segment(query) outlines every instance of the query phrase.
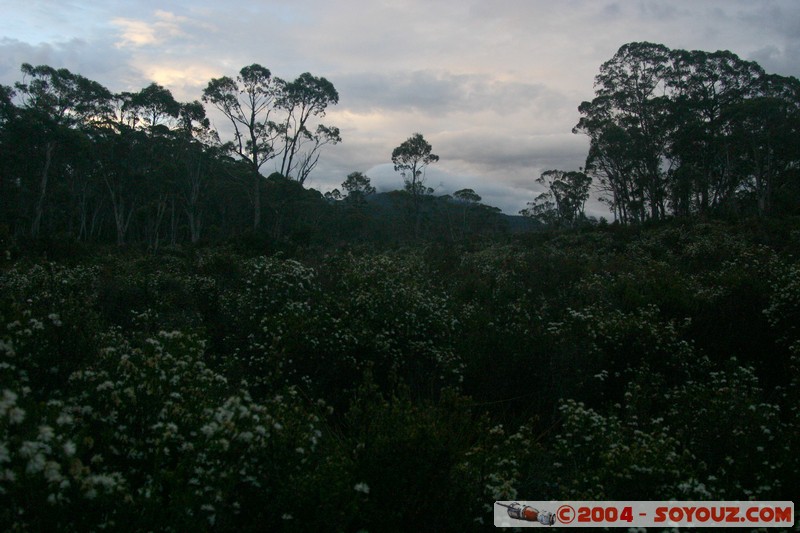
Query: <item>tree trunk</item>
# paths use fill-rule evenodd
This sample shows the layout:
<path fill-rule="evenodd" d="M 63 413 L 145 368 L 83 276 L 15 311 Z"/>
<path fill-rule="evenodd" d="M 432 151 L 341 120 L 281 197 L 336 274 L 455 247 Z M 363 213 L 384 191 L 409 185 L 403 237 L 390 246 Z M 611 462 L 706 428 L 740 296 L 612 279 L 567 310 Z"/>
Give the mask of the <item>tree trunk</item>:
<path fill-rule="evenodd" d="M 256 169 L 254 177 L 254 188 L 253 190 L 254 196 L 253 200 L 254 204 L 254 214 L 253 229 L 256 230 L 259 228 L 261 220 L 261 211 L 260 184 L 261 178 L 260 173 Z"/>
<path fill-rule="evenodd" d="M 177 242 L 177 221 L 175 205 L 175 199 L 174 194 L 171 198 L 171 209 L 170 232 L 170 242 L 171 246 L 175 246 Z"/>
<path fill-rule="evenodd" d="M 47 142 L 45 149 L 45 162 L 42 170 L 40 182 L 40 193 L 35 208 L 34 219 L 31 228 L 31 236 L 35 238 L 39 236 L 41 222 L 43 215 L 44 202 L 46 197 L 46 193 L 49 176 L 49 170 L 52 160 L 52 154 L 55 146 L 55 142 Z"/>

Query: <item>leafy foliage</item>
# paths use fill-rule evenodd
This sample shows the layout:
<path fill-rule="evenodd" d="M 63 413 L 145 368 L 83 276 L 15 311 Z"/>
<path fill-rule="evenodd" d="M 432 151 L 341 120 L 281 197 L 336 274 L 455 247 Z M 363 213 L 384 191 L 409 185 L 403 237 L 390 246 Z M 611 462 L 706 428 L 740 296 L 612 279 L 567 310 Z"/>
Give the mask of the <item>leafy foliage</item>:
<path fill-rule="evenodd" d="M 400 527 L 478 530 L 490 520 L 492 500 L 515 498 L 785 499 L 796 478 L 798 354 L 797 305 L 796 221 L 785 220 L 786 228 L 765 245 L 761 228 L 718 224 L 670 225 L 638 231 L 613 226 L 577 232 L 546 232 L 508 243 L 471 244 L 448 252 L 440 248 L 348 251 L 248 257 L 225 247 L 152 257 L 132 255 L 88 256 L 71 264 L 15 261 L 3 270 L 0 409 L 0 489 L 7 504 L 0 516 L 4 529 L 262 529 L 382 529 L 388 516 Z"/>
<path fill-rule="evenodd" d="M 23 65 L 24 82 L 0 90 L 0 172 L 20 179 L 0 181 L 0 486 L 0 526 L 5 530 L 235 531 L 484 530 L 495 499 L 790 499 L 800 471 L 800 330 L 800 226 L 795 218 L 777 216 L 797 208 L 796 166 L 797 82 L 770 75 L 730 54 L 675 51 L 649 43 L 631 43 L 601 67 L 595 100 L 582 104 L 579 130 L 591 136 L 586 173 L 552 170 L 539 179 L 549 190 L 527 213 L 557 227 L 510 237 L 500 215 L 469 188 L 435 199 L 424 186 L 424 168 L 439 159 L 419 133 L 394 150 L 392 161 L 406 179 L 406 190 L 377 195 L 367 176 L 354 171 L 341 186 L 346 193 L 323 195 L 302 185 L 323 144 L 338 142 L 338 129 L 311 124 L 339 99 L 330 81 L 307 74 L 288 84 L 257 64 L 210 82 L 203 96 L 238 127 L 230 144 L 219 144 L 200 102 L 178 103 L 158 84 L 118 96 L 69 71 Z M 621 224 L 582 224 L 590 176 L 598 179 Z M 710 218 L 659 221 L 693 213 L 773 216 L 724 222 Z M 284 173 L 261 177 L 260 165 L 281 155 Z M 87 242 L 141 243 L 143 249 L 88 247 Z M 203 247 L 204 239 L 227 244 Z"/>

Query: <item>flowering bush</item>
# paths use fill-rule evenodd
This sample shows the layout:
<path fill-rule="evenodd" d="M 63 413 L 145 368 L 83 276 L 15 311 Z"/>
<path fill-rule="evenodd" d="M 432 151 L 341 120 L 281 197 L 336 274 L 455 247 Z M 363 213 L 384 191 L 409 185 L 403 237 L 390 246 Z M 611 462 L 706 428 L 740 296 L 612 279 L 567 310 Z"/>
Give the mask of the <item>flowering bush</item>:
<path fill-rule="evenodd" d="M 784 250 L 715 223 L 694 227 L 675 225 L 643 230 L 611 228 L 583 233 L 541 233 L 520 242 L 470 244 L 445 250 L 345 251 L 320 255 L 309 250 L 303 260 L 279 255 L 247 258 L 229 249 L 200 249 L 155 257 L 108 255 L 70 265 L 16 261 L 0 272 L 0 502 L 0 527 L 9 530 L 380 530 L 388 521 L 408 529 L 479 530 L 491 521 L 491 502 L 497 499 L 664 499 L 786 499 L 800 467 L 795 449 L 800 445 L 800 341 L 795 320 L 800 304 L 797 260 Z"/>
<path fill-rule="evenodd" d="M 25 371 L 12 363 L 26 349 L 24 339 L 6 337 L 2 342 L 4 382 L 11 385 L 3 391 L 0 459 L 4 464 L 2 489 L 14 503 L 3 518 L 3 523 L 60 529 L 75 527 L 99 527 L 172 530 L 203 529 L 221 522 L 229 527 L 274 519 L 295 498 L 286 487 L 312 474 L 322 434 L 320 414 L 325 412 L 324 405 L 311 408 L 292 387 L 262 402 L 255 402 L 247 391 L 205 365 L 203 342 L 195 336 L 163 331 L 150 338 L 140 334 L 130 340 L 114 330 L 103 336 L 103 346 L 91 364 L 74 372 L 56 401 L 38 402 L 33 398 Z M 91 502 L 92 514 L 79 514 L 80 502 Z"/>

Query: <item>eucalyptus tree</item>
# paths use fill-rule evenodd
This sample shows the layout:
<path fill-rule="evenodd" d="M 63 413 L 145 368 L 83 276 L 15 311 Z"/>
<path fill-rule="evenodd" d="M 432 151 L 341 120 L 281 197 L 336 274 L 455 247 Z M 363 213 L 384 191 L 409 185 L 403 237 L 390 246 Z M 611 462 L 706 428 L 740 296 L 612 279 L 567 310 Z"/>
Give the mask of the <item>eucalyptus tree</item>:
<path fill-rule="evenodd" d="M 15 95 L 15 90 L 11 87 L 0 84 L 0 127 L 4 126 L 8 121 L 16 115 L 16 107 L 13 102 L 13 99 Z"/>
<path fill-rule="evenodd" d="M 666 212 L 667 188 L 667 171 L 664 167 L 668 138 L 665 134 L 670 106 L 666 80 L 671 64 L 670 50 L 662 45 L 644 42 L 624 44 L 611 59 L 603 63 L 595 80 L 596 96 L 592 101 L 582 103 L 579 109 L 583 116 L 573 131 L 588 134 L 596 156 L 602 136 L 606 142 L 622 137 L 608 135 L 609 130 L 614 129 L 623 131 L 626 147 L 614 147 L 615 167 L 627 167 L 635 183 L 633 192 L 637 196 L 634 201 L 641 204 L 644 216 L 654 219 L 662 218 Z M 587 169 L 595 168 L 587 161 Z M 607 174 L 609 178 L 615 175 Z"/>
<path fill-rule="evenodd" d="M 315 128 L 309 121 L 314 117 L 321 118 L 325 116 L 327 107 L 338 103 L 339 95 L 332 83 L 323 77 L 316 77 L 308 73 L 304 73 L 292 82 L 277 81 L 279 88 L 276 106 L 285 112 L 285 116 L 278 126 L 283 146 L 280 173 L 303 184 L 319 160 L 320 150 L 324 145 L 341 143 L 339 128 L 317 124 Z"/>
<path fill-rule="evenodd" d="M 730 141 L 728 125 L 724 119 L 729 110 L 758 95 L 760 85 L 765 73 L 756 63 L 743 60 L 729 51 L 712 52 L 676 50 L 671 52 L 672 68 L 666 79 L 671 93 L 672 126 L 665 132 L 671 144 L 669 157 L 674 161 L 673 208 L 679 214 L 687 214 L 693 211 L 705 212 L 730 202 L 742 185 L 743 177 L 733 165 L 736 160 L 735 147 Z"/>
<path fill-rule="evenodd" d="M 12 131 L 18 111 L 13 102 L 15 92 L 12 87 L 0 85 L 0 222 L 6 223 L 10 227 L 14 216 L 12 212 L 18 189 L 11 178 L 15 166 L 16 154 L 14 148 L 16 141 Z"/>
<path fill-rule="evenodd" d="M 21 66 L 23 80 L 15 84 L 16 92 L 21 100 L 20 119 L 31 132 L 24 140 L 33 157 L 31 162 L 37 169 L 20 176 L 22 187 L 33 193 L 30 234 L 35 237 L 39 235 L 44 214 L 50 179 L 59 164 L 64 165 L 69 154 L 58 149 L 76 142 L 76 138 L 86 130 L 105 122 L 111 111 L 111 93 L 100 84 L 65 69 L 56 69 L 47 65 L 33 66 L 26 63 Z"/>
<path fill-rule="evenodd" d="M 523 216 L 527 216 L 548 224 L 572 226 L 584 218 L 585 204 L 589 196 L 589 190 L 592 182 L 591 178 L 581 171 L 548 170 L 542 173 L 536 181 L 547 187 L 547 191 L 543 192 L 532 202 L 528 202 L 528 207 L 520 212 Z"/>
<path fill-rule="evenodd" d="M 247 162 L 252 174 L 253 229 L 258 229 L 261 219 L 261 200 L 262 180 L 261 169 L 264 164 L 278 155 L 275 145 L 280 136 L 281 130 L 274 121 L 276 110 L 275 106 L 280 82 L 273 77 L 269 69 L 258 64 L 252 64 L 241 69 L 235 79 L 226 76 L 212 79 L 203 91 L 202 101 L 213 105 L 227 118 L 233 130 L 232 139 L 225 145 L 230 152 Z"/>
<path fill-rule="evenodd" d="M 714 210 L 739 210 L 749 202 L 761 215 L 773 211 L 775 193 L 787 200 L 798 166 L 796 152 L 797 110 L 800 105 L 796 79 L 766 74 L 758 64 L 743 60 L 729 51 L 716 52 L 673 50 L 652 43 L 629 43 L 620 48 L 613 58 L 602 65 L 596 80 L 596 97 L 578 107 L 582 117 L 573 131 L 587 134 L 591 140 L 585 168 L 597 181 L 603 199 L 609 201 L 616 217 L 623 222 L 636 222 L 664 216 L 669 208 L 676 215 L 702 214 Z"/>
<path fill-rule="evenodd" d="M 741 178 L 739 190 L 753 194 L 756 210 L 759 215 L 768 215 L 777 212 L 796 212 L 800 207 L 800 146 L 797 141 L 800 136 L 800 81 L 792 77 L 770 75 L 763 78 L 758 96 L 747 99 L 729 107 L 721 117 L 728 135 L 729 142 L 736 155 L 734 162 L 736 172 Z"/>
<path fill-rule="evenodd" d="M 135 93 L 125 95 L 122 107 L 128 127 L 123 127 L 121 133 L 128 142 L 132 144 L 130 153 L 134 160 L 126 166 L 127 172 L 118 173 L 118 180 L 108 180 L 118 233 L 122 231 L 120 221 L 129 219 L 131 212 L 137 212 L 149 246 L 153 249 L 159 248 L 163 224 L 167 211 L 171 212 L 171 241 L 175 241 L 175 215 L 180 163 L 176 155 L 180 153 L 179 122 L 181 107 L 169 90 L 154 82 Z"/>
<path fill-rule="evenodd" d="M 426 194 L 431 194 L 433 191 L 425 186 L 425 168 L 430 164 L 439 161 L 439 156 L 432 153 L 432 147 L 420 133 L 415 133 L 392 151 L 392 161 L 394 165 L 394 170 L 400 172 L 404 180 L 405 190 L 416 198 Z"/>
<path fill-rule="evenodd" d="M 400 172 L 404 180 L 405 190 L 410 194 L 413 213 L 415 220 L 415 234 L 419 237 L 421 220 L 421 207 L 424 196 L 432 194 L 434 190 L 425 186 L 425 170 L 427 166 L 439 160 L 439 156 L 432 153 L 432 147 L 420 133 L 415 133 L 392 151 L 392 161 L 394 165 L 394 170 Z"/>
<path fill-rule="evenodd" d="M 196 243 L 200 240 L 206 208 L 206 201 L 210 196 L 209 185 L 212 166 L 219 153 L 220 145 L 217 132 L 212 128 L 202 103 L 198 101 L 182 104 L 180 109 L 178 134 L 183 171 L 179 187 L 179 194 L 187 220 L 191 242 Z"/>
<path fill-rule="evenodd" d="M 181 106 L 174 98 L 170 90 L 154 82 L 136 93 L 124 93 L 126 97 L 123 106 L 123 111 L 129 118 L 129 122 L 135 127 L 141 124 L 146 128 L 155 128 L 161 125 L 168 127 L 174 127 L 181 110 Z"/>
<path fill-rule="evenodd" d="M 605 124 L 592 131 L 592 139 L 586 161 L 585 172 L 592 177 L 596 189 L 599 193 L 599 200 L 608 204 L 616 220 L 623 223 L 640 222 L 646 219 L 644 196 L 634 174 L 635 155 L 627 133 L 623 128 L 612 124 Z"/>
<path fill-rule="evenodd" d="M 350 203 L 356 205 L 362 205 L 366 202 L 366 198 L 376 192 L 376 188 L 372 186 L 370 178 L 365 174 L 361 172 L 351 172 L 341 184 L 342 190 L 346 192 L 344 198 Z"/>
<path fill-rule="evenodd" d="M 482 199 L 473 189 L 468 188 L 458 190 L 453 193 L 453 198 L 463 206 L 462 215 L 462 236 L 467 234 L 468 228 L 468 213 L 476 207 L 479 206 Z"/>

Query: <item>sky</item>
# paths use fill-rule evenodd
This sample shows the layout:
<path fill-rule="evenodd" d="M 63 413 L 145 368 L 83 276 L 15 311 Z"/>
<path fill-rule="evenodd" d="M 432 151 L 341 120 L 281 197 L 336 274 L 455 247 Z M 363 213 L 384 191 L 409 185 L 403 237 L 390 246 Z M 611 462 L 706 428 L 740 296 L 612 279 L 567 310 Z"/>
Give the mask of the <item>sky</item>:
<path fill-rule="evenodd" d="M 99 82 L 114 92 L 137 91 L 154 81 L 170 89 L 179 101 L 198 100 L 210 78 L 235 75 L 242 66 L 259 63 L 287 81 L 304 72 L 329 79 L 340 94 L 339 104 L 329 109 L 323 123 L 340 127 L 343 143 L 325 147 L 319 164 L 305 184 L 325 192 L 339 186 L 351 171 L 365 172 L 380 191 L 402 188 L 402 179 L 391 165 L 391 151 L 416 132 L 422 133 L 441 160 L 427 169 L 426 179 L 437 195 L 472 187 L 486 202 L 514 215 L 543 190 L 535 179 L 546 169 L 576 170 L 584 164 L 589 140 L 571 132 L 580 117 L 577 107 L 594 96 L 593 82 L 601 64 L 612 57 L 622 44 L 637 41 L 660 43 L 674 49 L 730 50 L 744 59 L 757 61 L 767 72 L 800 77 L 800 0 L 327 0 L 194 0 L 190 1 L 146 0 L 0 0 L 0 84 L 10 85 L 21 79 L 21 63 L 65 68 Z M 586 209 L 590 214 L 607 215 L 602 205 L 592 199 Z M 225 138 L 224 120 L 216 115 L 213 121 Z"/>

